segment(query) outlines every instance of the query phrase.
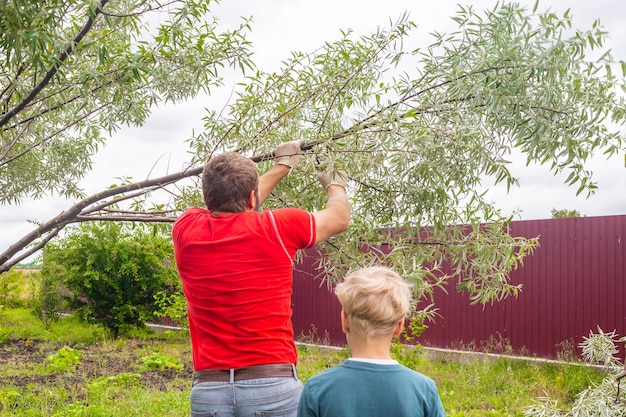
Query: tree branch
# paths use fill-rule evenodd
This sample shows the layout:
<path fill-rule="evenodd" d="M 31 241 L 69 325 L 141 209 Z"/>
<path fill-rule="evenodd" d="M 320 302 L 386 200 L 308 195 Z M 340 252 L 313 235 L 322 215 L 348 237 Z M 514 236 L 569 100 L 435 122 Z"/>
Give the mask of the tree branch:
<path fill-rule="evenodd" d="M 125 14 L 111 13 L 102 11 L 102 14 L 107 16 L 120 18 L 129 17 L 133 17 L 137 16 L 153 11 L 165 8 L 173 4 L 182 1 L 180 0 L 172 0 L 162 4 L 160 4 L 156 7 L 149 6 L 140 11 L 133 13 Z"/>
<path fill-rule="evenodd" d="M 106 190 L 86 198 L 58 216 L 43 224 L 16 243 L 0 254 L 0 273 L 5 271 L 18 262 L 13 257 L 25 247 L 48 233 L 55 233 L 70 223 L 94 220 L 105 220 L 130 221 L 171 222 L 170 217 L 161 217 L 160 220 L 153 216 L 146 217 L 145 213 L 139 213 L 135 217 L 129 213 L 122 215 L 89 215 L 118 202 L 147 193 L 154 189 L 162 188 L 186 178 L 197 176 L 202 173 L 202 167 L 194 167 L 183 171 L 158 178 L 145 180 Z M 512 67 L 492 67 L 485 69 L 465 74 L 453 79 L 443 81 L 420 91 L 409 92 L 394 103 L 388 105 L 359 121 L 350 127 L 325 139 L 314 141 L 305 141 L 301 146 L 304 151 L 309 150 L 322 143 L 333 141 L 364 130 L 384 125 L 415 114 L 415 109 L 399 114 L 391 121 L 374 119 L 386 111 L 398 108 L 402 104 L 434 88 L 439 88 L 458 80 L 475 75 L 506 69 Z M 249 158 L 256 163 L 267 160 L 273 159 L 273 152 L 266 154 L 254 156 Z M 124 195 L 113 200 L 104 202 L 95 207 L 90 207 L 94 204 L 107 198 Z M 466 97 L 449 101 L 463 101 L 469 99 Z M 44 246 L 40 242 L 36 247 L 40 248 Z M 420 113 L 426 111 L 423 109 L 417 109 Z M 25 258 L 20 254 L 20 260 Z M 29 254 L 35 253 L 29 250 Z M 50 240 L 47 235 L 46 241 Z"/>
<path fill-rule="evenodd" d="M 5 272 L 19 261 L 7 262 L 28 245 L 45 235 L 57 229 L 61 229 L 69 224 L 76 222 L 76 217 L 82 214 L 84 210 L 89 211 L 89 206 L 110 197 L 155 186 L 161 187 L 178 181 L 185 178 L 199 175 L 202 171 L 202 167 L 190 169 L 158 178 L 142 181 L 106 190 L 95 194 L 84 199 L 52 219 L 42 224 L 30 233 L 25 236 L 16 243 L 10 246 L 7 250 L 0 254 L 0 273 Z M 109 205 L 117 201 L 104 203 Z"/>
<path fill-rule="evenodd" d="M 91 110 L 86 114 L 76 119 L 72 120 L 68 124 L 38 141 L 26 147 L 20 152 L 14 155 L 9 158 L 5 159 L 8 153 L 16 143 L 16 140 L 12 143 L 10 148 L 7 148 L 6 151 L 0 160 L 0 166 L 7 165 L 13 161 L 18 159 L 23 156 L 29 154 L 33 150 L 41 146 L 56 136 L 66 131 L 71 127 L 86 119 L 112 104 L 111 101 L 110 103 L 106 103 L 97 108 Z M 35 118 L 29 118 L 29 122 Z"/>
<path fill-rule="evenodd" d="M 162 188 L 186 178 L 197 176 L 202 173 L 203 167 L 195 167 L 157 178 L 145 180 L 106 190 L 92 195 L 82 200 L 52 219 L 42 224 L 0 254 L 0 273 L 7 271 L 17 263 L 41 249 L 46 243 L 68 224 L 93 220 L 104 220 L 104 216 L 88 215 L 111 205 L 127 199 L 139 196 L 156 189 Z M 164 220 L 156 220 L 155 216 L 148 219 L 143 213 L 139 216 L 109 216 L 114 218 L 107 221 L 155 221 L 169 222 L 169 218 L 161 218 Z M 256 163 L 267 160 L 273 159 L 273 151 L 272 153 L 255 156 L 249 158 Z M 307 141 L 302 146 L 302 150 L 308 150 L 314 147 L 320 141 Z M 26 247 L 41 238 L 43 239 L 34 246 L 38 249 L 30 249 L 24 254 L 17 255 Z M 91 206 L 108 198 L 123 195 L 113 200 L 103 202 L 95 207 Z"/>
<path fill-rule="evenodd" d="M 91 29 L 97 17 L 102 11 L 102 10 L 109 0 L 101 0 L 100 4 L 95 7 L 93 11 L 93 16 L 89 16 L 87 21 L 83 27 L 67 47 L 65 51 L 61 53 L 57 59 L 58 62 L 54 64 L 48 71 L 44 77 L 22 101 L 16 106 L 5 114 L 0 121 L 0 127 L 5 125 L 28 104 L 43 90 L 58 71 L 60 67 L 64 62 L 74 51 L 75 46 L 81 42 L 84 37 Z"/>
<path fill-rule="evenodd" d="M 99 221 L 106 221 L 113 222 L 117 221 L 126 222 L 133 222 L 156 223 L 173 223 L 178 217 L 166 216 L 160 216 L 162 215 L 153 216 L 146 214 L 140 215 L 95 215 L 81 216 L 83 215 L 76 216 L 76 222 Z"/>

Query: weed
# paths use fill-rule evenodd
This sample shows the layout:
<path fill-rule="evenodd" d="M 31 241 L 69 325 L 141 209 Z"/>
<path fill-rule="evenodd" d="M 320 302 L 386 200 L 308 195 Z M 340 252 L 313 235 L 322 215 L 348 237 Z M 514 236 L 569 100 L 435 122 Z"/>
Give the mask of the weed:
<path fill-rule="evenodd" d="M 1 344 L 7 341 L 11 336 L 11 331 L 8 327 L 0 325 L 0 344 Z M 2 308 L 0 305 L 0 314 L 2 309 Z"/>
<path fill-rule="evenodd" d="M 303 330 L 297 338 L 299 343 L 326 346 L 330 345 L 330 337 L 328 331 L 325 330 L 323 337 L 319 335 L 317 327 L 312 323 L 311 326 L 306 334 Z"/>
<path fill-rule="evenodd" d="M 93 390 L 102 388 L 102 387 L 111 385 L 128 387 L 133 386 L 139 386 L 138 382 L 141 378 L 141 374 L 126 372 L 114 376 L 104 377 L 100 377 L 93 381 L 89 384 L 89 388 Z"/>
<path fill-rule="evenodd" d="M 509 340 L 501 335 L 498 331 L 495 335 L 490 335 L 487 341 L 483 342 L 483 352 L 488 353 L 492 353 L 510 355 L 514 353 Z"/>
<path fill-rule="evenodd" d="M 5 392 L 0 392 L 0 411 L 5 409 L 9 409 L 15 407 L 20 396 L 19 392 L 13 390 L 9 390 Z"/>
<path fill-rule="evenodd" d="M 68 372 L 74 370 L 76 366 L 80 363 L 81 353 L 74 349 L 66 346 L 59 349 L 57 353 L 50 355 L 46 357 L 47 364 L 46 369 L 49 373 Z"/>
<path fill-rule="evenodd" d="M 143 370 L 173 370 L 180 371 L 184 370 L 184 366 L 176 359 L 168 355 L 160 353 L 152 353 L 151 355 L 140 358 L 141 368 Z"/>
<path fill-rule="evenodd" d="M 572 338 L 570 338 L 557 344 L 557 359 L 561 361 L 572 362 L 580 361 L 579 357 L 576 353 L 575 344 Z"/>
<path fill-rule="evenodd" d="M 71 403 L 60 412 L 53 413 L 53 417 L 81 417 L 87 415 L 94 415 L 90 413 L 87 413 L 88 407 L 80 403 Z"/>

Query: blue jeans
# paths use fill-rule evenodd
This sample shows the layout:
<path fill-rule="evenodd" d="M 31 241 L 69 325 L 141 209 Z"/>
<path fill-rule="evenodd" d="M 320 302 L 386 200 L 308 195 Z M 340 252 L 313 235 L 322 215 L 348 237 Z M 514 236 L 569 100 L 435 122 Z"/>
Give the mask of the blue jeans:
<path fill-rule="evenodd" d="M 224 382 L 203 382 L 195 384 L 192 388 L 190 396 L 191 410 L 191 417 L 245 417 L 268 416 L 279 416 L 296 417 L 299 400 L 303 385 L 296 377 L 281 377 L 277 378 L 266 378 Z"/>

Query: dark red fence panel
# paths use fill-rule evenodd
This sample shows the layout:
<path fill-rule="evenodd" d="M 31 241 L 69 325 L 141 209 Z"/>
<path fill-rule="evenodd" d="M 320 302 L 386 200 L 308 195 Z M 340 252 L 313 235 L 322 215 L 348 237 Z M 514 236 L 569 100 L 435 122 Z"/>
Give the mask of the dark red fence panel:
<path fill-rule="evenodd" d="M 534 237 L 539 236 L 541 245 L 534 254 L 527 257 L 522 267 L 511 274 L 511 282 L 523 284 L 523 289 L 518 298 L 510 298 L 497 304 L 472 306 L 466 295 L 457 292 L 452 282 L 446 294 L 440 290 L 435 293 L 435 302 L 441 315 L 417 341 L 423 345 L 436 347 L 502 350 L 504 340 L 513 349 L 513 353 L 546 358 L 557 358 L 561 352 L 575 351 L 579 355 L 578 344 L 592 331 L 596 332 L 598 326 L 607 332 L 614 330 L 622 336 L 626 336 L 626 271 L 624 263 L 626 256 L 626 216 L 605 216 L 542 220 L 520 221 L 511 223 L 511 233 L 516 236 Z M 340 346 L 345 345 L 345 338 L 341 332 L 339 321 L 340 306 L 326 286 L 313 278 L 317 273 L 313 269 L 314 259 L 306 259 L 305 264 L 298 265 L 294 278 L 294 324 L 296 335 L 307 334 L 314 327 L 319 338 L 326 336 L 329 343 Z"/>
<path fill-rule="evenodd" d="M 294 291 L 292 299 L 294 333 L 297 339 L 324 343 L 333 346 L 344 346 L 346 342 L 341 329 L 340 316 L 341 306 L 325 281 L 314 278 L 320 274 L 315 264 L 317 258 L 315 250 L 309 250 L 302 263 L 297 264 L 294 271 Z"/>

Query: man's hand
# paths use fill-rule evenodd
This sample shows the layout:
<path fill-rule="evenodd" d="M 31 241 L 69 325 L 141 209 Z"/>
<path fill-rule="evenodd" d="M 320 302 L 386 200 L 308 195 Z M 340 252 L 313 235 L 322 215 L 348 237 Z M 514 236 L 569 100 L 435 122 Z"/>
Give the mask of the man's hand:
<path fill-rule="evenodd" d="M 276 160 L 276 164 L 286 165 L 292 169 L 298 166 L 304 159 L 304 152 L 301 147 L 303 140 L 298 140 L 292 141 L 281 144 L 277 147 L 274 152 L 274 156 Z"/>
<path fill-rule="evenodd" d="M 335 235 L 348 229 L 351 217 L 351 207 L 346 193 L 346 189 L 348 176 L 344 171 L 330 163 L 325 166 L 323 170 L 318 172 L 317 177 L 320 183 L 327 193 L 327 202 L 325 208 L 314 213 L 316 229 L 316 244 L 324 241 Z"/>
<path fill-rule="evenodd" d="M 342 169 L 337 169 L 334 165 L 330 164 L 322 171 L 319 171 L 317 175 L 318 180 L 324 189 L 327 190 L 329 186 L 334 185 L 338 185 L 342 187 L 346 190 L 348 177 L 346 173 Z"/>

